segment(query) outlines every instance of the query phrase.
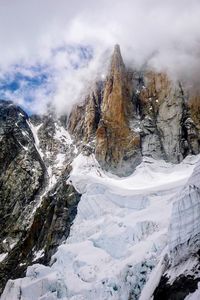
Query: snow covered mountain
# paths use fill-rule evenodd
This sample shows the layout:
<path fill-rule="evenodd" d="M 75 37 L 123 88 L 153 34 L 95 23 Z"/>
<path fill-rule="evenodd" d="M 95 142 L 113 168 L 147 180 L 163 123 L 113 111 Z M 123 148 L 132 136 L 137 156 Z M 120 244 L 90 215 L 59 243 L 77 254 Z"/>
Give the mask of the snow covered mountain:
<path fill-rule="evenodd" d="M 198 299 L 200 275 L 199 255 L 200 241 L 200 142 L 198 107 L 188 95 L 181 84 L 170 80 L 167 75 L 146 70 L 139 73 L 125 67 L 118 44 L 112 56 L 107 78 L 92 85 L 87 97 L 73 109 L 69 117 L 65 116 L 56 117 L 51 110 L 47 116 L 34 116 L 28 117 L 24 111 L 10 102 L 0 101 L 0 143 L 1 147 L 0 162 L 0 242 L 0 287 L 3 292 L 1 300 L 95 300 L 157 299 Z"/>

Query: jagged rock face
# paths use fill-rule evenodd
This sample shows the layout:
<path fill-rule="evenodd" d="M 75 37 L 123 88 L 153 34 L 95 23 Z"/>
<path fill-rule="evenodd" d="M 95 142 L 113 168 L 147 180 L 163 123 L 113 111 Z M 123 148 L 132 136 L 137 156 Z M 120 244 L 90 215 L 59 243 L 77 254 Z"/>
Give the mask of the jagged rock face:
<path fill-rule="evenodd" d="M 0 158 L 0 220 L 1 242 L 8 235 L 15 238 L 20 236 L 27 224 L 26 222 L 19 222 L 26 215 L 25 211 L 30 212 L 33 208 L 33 200 L 39 191 L 44 180 L 45 174 L 44 166 L 34 144 L 34 139 L 31 131 L 28 125 L 28 116 L 19 108 L 9 103 L 1 101 L 0 104 L 0 145 L 1 149 Z M 7 240 L 6 247 L 10 248 L 11 246 Z M 12 244 L 15 241 L 11 241 Z"/>
<path fill-rule="evenodd" d="M 189 106 L 191 117 L 197 128 L 200 129 L 200 96 L 198 92 L 195 93 L 195 94 L 189 97 Z"/>
<path fill-rule="evenodd" d="M 186 155 L 199 153 L 199 136 L 197 128 L 190 118 L 190 114 L 182 86 L 169 80 L 166 74 L 151 72 L 149 72 L 144 75 L 144 84 L 138 92 L 139 103 L 142 120 L 142 151 L 143 155 L 152 156 L 157 159 L 162 158 L 168 161 L 176 163 L 181 161 Z"/>
<path fill-rule="evenodd" d="M 200 150 L 200 137 L 198 127 L 200 116 L 198 112 L 198 108 L 194 101 L 188 104 L 186 95 L 180 83 L 174 82 L 164 73 L 157 73 L 153 71 L 146 71 L 142 73 L 129 70 L 125 67 L 120 51 L 119 46 L 117 45 L 112 56 L 110 66 L 106 80 L 97 84 L 90 92 L 86 100 L 82 104 L 75 107 L 70 116 L 68 123 L 69 130 L 79 144 L 81 139 L 83 143 L 90 143 L 98 161 L 103 168 L 119 175 L 129 175 L 139 163 L 142 155 L 177 163 L 189 154 L 197 154 Z"/>
<path fill-rule="evenodd" d="M 10 249 L 5 259 L 0 264 L 0 276 L 2 279 L 0 283 L 0 291 L 1 293 L 8 279 L 15 279 L 24 276 L 27 266 L 38 262 L 44 264 L 49 263 L 51 257 L 55 252 L 57 248 L 68 236 L 72 222 L 76 214 L 76 210 L 80 197 L 80 196 L 71 185 L 67 185 L 65 180 L 63 178 L 43 199 L 41 206 L 39 206 L 32 217 L 30 227 L 25 229 L 20 239 L 12 249 Z M 13 226 L 12 222 L 10 226 Z"/>
<path fill-rule="evenodd" d="M 135 166 L 140 162 L 140 136 L 130 128 L 129 121 L 133 116 L 134 108 L 133 108 L 131 91 L 129 89 L 129 78 L 123 61 L 121 55 L 120 50 L 118 45 L 116 45 L 111 61 L 110 69 L 105 84 L 104 93 L 101 108 L 101 119 L 96 134 L 96 157 L 100 164 L 106 169 L 110 169 L 114 171 L 118 174 L 127 174 L 132 171 Z"/>
<path fill-rule="evenodd" d="M 102 82 L 98 82 L 96 83 L 95 83 L 85 100 L 79 105 L 75 106 L 71 113 L 69 117 L 68 124 L 68 128 L 69 132 L 73 135 L 77 143 L 80 143 L 80 139 L 81 140 L 86 143 L 93 140 L 95 136 L 101 113 L 101 107 L 100 109 L 102 98 L 102 92 L 103 84 Z"/>
<path fill-rule="evenodd" d="M 61 121 L 43 117 L 32 117 L 32 122 L 23 110 L 9 102 L 0 101 L 0 144 L 1 148 L 0 159 L 0 256 L 0 275 L 1 279 L 0 284 L 0 293 L 9 279 L 23 276 L 27 266 L 34 262 L 48 263 L 60 243 L 68 237 L 71 224 L 76 214 L 76 209 L 80 196 L 71 185 L 66 182 L 71 169 L 69 165 L 74 155 L 74 146 L 69 135 L 64 129 Z"/>
<path fill-rule="evenodd" d="M 134 81 L 133 72 L 128 71 L 125 66 L 120 51 L 118 44 L 115 48 L 111 61 L 109 72 L 105 82 L 97 82 L 83 103 L 74 108 L 69 118 L 68 124 L 68 128 L 70 132 L 74 137 L 76 141 L 81 140 L 86 143 L 90 143 L 101 166 L 105 169 L 120 175 L 127 175 L 132 172 L 135 166 L 141 161 L 140 140 L 140 136 L 130 125 L 135 112 L 134 104 L 132 100 L 134 93 L 133 87 Z"/>
<path fill-rule="evenodd" d="M 193 96 L 189 97 L 188 106 L 189 106 L 190 118 L 189 117 L 186 121 L 186 126 L 188 134 L 188 138 L 192 147 L 194 154 L 199 153 L 200 145 L 200 96 L 198 92 L 195 92 Z"/>
<path fill-rule="evenodd" d="M 187 299 L 186 297 L 190 294 L 194 293 L 198 288 L 198 284 L 200 280 L 200 278 L 195 277 L 194 275 L 190 275 L 186 276 L 185 275 L 181 275 L 172 283 L 174 284 L 170 284 L 167 277 L 162 277 L 162 279 L 155 291 L 154 294 L 153 299 L 156 300 L 161 300 L 159 299 L 166 300 L 182 300 Z M 194 300 L 198 300 L 198 298 L 193 298 Z M 199 267 L 198 264 L 197 267 Z"/>
<path fill-rule="evenodd" d="M 41 116 L 34 116 L 36 115 L 30 117 L 31 123 L 34 127 L 33 130 L 37 136 L 38 141 L 40 150 L 40 154 L 45 165 L 46 166 L 48 175 L 54 180 L 58 179 L 62 172 L 64 165 L 68 165 L 73 158 L 77 154 L 77 149 L 71 138 L 71 137 L 66 129 L 66 117 L 63 116 L 59 118 L 52 114 Z"/>

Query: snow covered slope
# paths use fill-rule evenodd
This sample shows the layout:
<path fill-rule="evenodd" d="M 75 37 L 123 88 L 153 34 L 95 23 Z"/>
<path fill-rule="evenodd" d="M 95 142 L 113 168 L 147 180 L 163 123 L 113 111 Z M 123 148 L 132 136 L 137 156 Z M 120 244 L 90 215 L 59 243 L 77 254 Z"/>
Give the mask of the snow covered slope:
<path fill-rule="evenodd" d="M 2 296 L 1 300 L 54 300 L 58 299 L 67 300 L 117 300 L 138 299 L 140 295 L 142 300 L 151 298 L 154 286 L 159 280 L 165 267 L 165 255 L 168 251 L 168 229 L 173 204 L 175 197 L 185 184 L 190 176 L 199 157 L 187 157 L 179 166 L 160 161 L 145 158 L 130 177 L 122 178 L 103 172 L 96 161 L 93 155 L 86 157 L 81 154 L 73 161 L 73 168 L 69 180 L 82 195 L 78 208 L 78 212 L 71 230 L 70 236 L 64 244 L 60 246 L 57 252 L 53 257 L 51 267 L 47 267 L 37 264 L 29 267 L 25 278 L 14 280 L 9 280 Z M 149 282 L 145 285 L 149 278 Z"/>
<path fill-rule="evenodd" d="M 173 263 L 176 265 L 182 261 L 188 258 L 192 254 L 196 254 L 200 247 L 200 189 L 200 160 L 196 166 L 195 170 L 189 180 L 185 186 L 177 196 L 177 198 L 173 205 L 172 216 L 170 225 L 169 230 L 169 246 Z"/>

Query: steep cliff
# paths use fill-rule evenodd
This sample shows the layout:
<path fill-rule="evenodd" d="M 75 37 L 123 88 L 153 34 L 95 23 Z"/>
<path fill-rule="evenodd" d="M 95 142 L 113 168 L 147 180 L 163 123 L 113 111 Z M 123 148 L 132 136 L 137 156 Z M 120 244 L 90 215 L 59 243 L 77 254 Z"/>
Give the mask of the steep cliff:
<path fill-rule="evenodd" d="M 50 119 L 46 125 L 45 118 L 40 120 L 40 124 L 35 126 L 22 109 L 10 102 L 0 101 L 0 146 L 1 148 L 0 159 L 0 256 L 1 260 L 0 265 L 0 291 L 2 289 L 9 278 L 16 278 L 23 275 L 28 265 L 39 260 L 44 263 L 48 262 L 60 243 L 67 238 L 72 221 L 76 214 L 76 209 L 80 196 L 71 185 L 66 183 L 70 170 L 69 163 L 73 156 L 69 156 L 70 151 L 74 153 L 74 146 L 69 146 L 73 143 L 66 139 L 66 133 L 62 126 L 58 127 L 57 121 Z M 56 128 L 58 132 L 49 131 L 49 123 Z M 53 135 L 45 139 L 45 135 Z M 39 139 L 42 135 L 41 143 Z M 59 145 L 59 139 L 62 145 Z"/>
<path fill-rule="evenodd" d="M 130 127 L 130 121 L 134 116 L 134 109 L 132 99 L 133 90 L 129 89 L 130 83 L 130 79 L 127 71 L 121 56 L 120 50 L 118 45 L 116 45 L 111 59 L 111 63 L 105 83 L 103 97 L 101 107 L 101 117 L 96 134 L 96 152 L 95 150 L 96 157 L 102 167 L 106 169 L 109 169 L 119 174 L 129 174 L 141 160 L 140 143 L 140 135 L 134 131 L 134 129 Z"/>
<path fill-rule="evenodd" d="M 86 143 L 93 141 L 95 137 L 96 132 L 101 115 L 101 104 L 102 100 L 103 82 L 99 82 L 93 83 L 87 97 L 81 103 L 74 107 L 69 117 L 68 124 L 68 128 L 69 132 L 73 135 L 77 143 L 83 142 Z"/>
<path fill-rule="evenodd" d="M 146 70 L 142 72 L 131 70 L 124 65 L 119 46 L 116 44 L 111 60 L 106 79 L 95 84 L 84 101 L 73 109 L 69 118 L 68 127 L 70 133 L 74 136 L 75 140 L 87 144 L 89 143 L 95 153 L 97 160 L 103 168 L 119 175 L 129 175 L 141 161 L 141 156 L 148 156 L 157 159 L 163 159 L 170 162 L 177 163 L 181 161 L 189 154 L 197 154 L 200 150 L 200 137 L 198 128 L 199 116 L 196 101 L 191 99 L 188 102 L 187 90 L 184 89 L 180 82 L 175 82 L 168 77 L 166 73 L 160 73 Z"/>
<path fill-rule="evenodd" d="M 142 149 L 143 155 L 152 156 L 155 158 L 161 158 L 176 163 L 181 161 L 186 155 L 199 153 L 199 133 L 197 127 L 192 121 L 188 103 L 184 90 L 180 82 L 172 82 L 166 74 L 151 72 L 147 72 L 144 76 L 144 85 L 138 93 L 140 109 L 141 109 L 142 121 Z"/>
<path fill-rule="evenodd" d="M 74 108 L 69 118 L 68 127 L 69 132 L 75 137 L 76 141 L 81 140 L 86 143 L 90 142 L 97 159 L 102 167 L 117 174 L 126 175 L 130 174 L 135 167 L 141 161 L 140 140 L 140 135 L 129 125 L 134 115 L 134 106 L 132 100 L 133 94 L 133 90 L 132 86 L 133 82 L 133 74 L 127 71 L 121 55 L 119 46 L 116 44 L 111 60 L 110 65 L 106 79 L 104 82 L 100 81 L 94 84 L 85 100 Z"/>

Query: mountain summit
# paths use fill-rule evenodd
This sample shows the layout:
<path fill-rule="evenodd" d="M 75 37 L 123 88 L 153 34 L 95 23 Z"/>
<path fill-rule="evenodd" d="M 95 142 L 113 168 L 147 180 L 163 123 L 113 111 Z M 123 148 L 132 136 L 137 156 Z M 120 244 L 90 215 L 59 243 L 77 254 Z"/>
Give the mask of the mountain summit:
<path fill-rule="evenodd" d="M 104 88 L 101 106 L 101 117 L 96 134 L 96 155 L 97 159 L 104 169 L 111 169 L 119 174 L 128 174 L 140 161 L 140 153 L 139 149 L 140 145 L 140 136 L 130 128 L 130 121 L 134 113 L 134 109 L 132 99 L 132 92 L 130 89 L 131 80 L 129 80 L 127 71 L 122 59 L 119 46 L 116 44 L 111 60 L 111 66 L 104 84 Z M 126 164 L 127 160 L 129 164 Z"/>
<path fill-rule="evenodd" d="M 117 43 L 114 48 L 113 54 L 112 54 L 111 58 L 110 69 L 109 74 L 110 72 L 113 76 L 115 74 L 113 73 L 120 72 L 118 73 L 125 71 L 125 67 L 121 53 L 120 47 Z"/>
<path fill-rule="evenodd" d="M 84 103 L 75 107 L 70 116 L 68 126 L 70 133 L 77 138 L 82 138 L 88 142 L 93 142 L 95 154 L 98 161 L 103 168 L 119 175 L 129 175 L 141 161 L 141 157 L 145 155 L 155 158 L 160 158 L 176 163 L 181 161 L 186 155 L 199 153 L 199 144 L 198 121 L 191 119 L 192 114 L 187 97 L 187 93 L 180 84 L 179 82 L 173 82 L 165 73 L 157 73 L 147 70 L 142 73 L 127 69 L 123 61 L 120 50 L 119 45 L 116 45 L 110 61 L 110 66 L 105 80 L 96 83 Z"/>

